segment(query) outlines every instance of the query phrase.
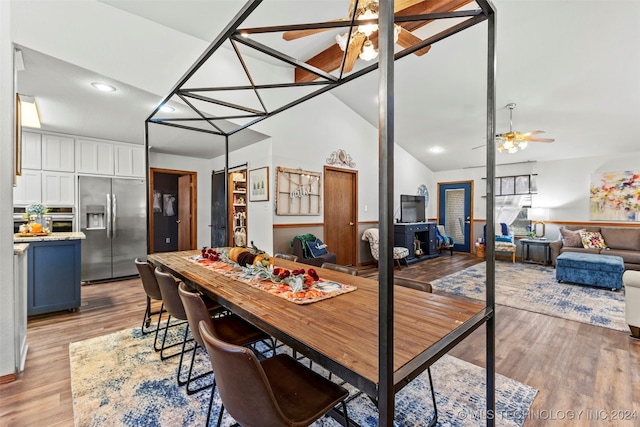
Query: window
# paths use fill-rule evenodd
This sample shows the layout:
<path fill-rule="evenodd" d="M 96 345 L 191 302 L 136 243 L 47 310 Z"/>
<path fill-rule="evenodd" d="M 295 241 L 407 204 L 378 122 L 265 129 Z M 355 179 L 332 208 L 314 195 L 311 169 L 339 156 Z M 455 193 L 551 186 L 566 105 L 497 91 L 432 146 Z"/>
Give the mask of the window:
<path fill-rule="evenodd" d="M 516 236 L 525 236 L 527 232 L 531 231 L 531 222 L 527 214 L 527 209 L 531 207 L 531 197 L 530 194 L 516 217 L 510 226 L 511 232 Z"/>

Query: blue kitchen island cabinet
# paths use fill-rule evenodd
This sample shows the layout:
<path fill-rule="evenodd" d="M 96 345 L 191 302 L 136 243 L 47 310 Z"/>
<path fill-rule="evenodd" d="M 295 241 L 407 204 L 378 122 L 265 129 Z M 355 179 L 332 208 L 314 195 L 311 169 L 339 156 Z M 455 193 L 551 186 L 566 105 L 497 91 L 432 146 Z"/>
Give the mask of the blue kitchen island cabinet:
<path fill-rule="evenodd" d="M 28 242 L 27 305 L 27 312 L 28 316 L 64 310 L 74 311 L 81 305 L 81 282 L 80 278 L 81 258 L 81 240 L 85 238 L 84 233 L 52 233 L 46 236 L 22 237 L 16 235 L 14 242 Z"/>

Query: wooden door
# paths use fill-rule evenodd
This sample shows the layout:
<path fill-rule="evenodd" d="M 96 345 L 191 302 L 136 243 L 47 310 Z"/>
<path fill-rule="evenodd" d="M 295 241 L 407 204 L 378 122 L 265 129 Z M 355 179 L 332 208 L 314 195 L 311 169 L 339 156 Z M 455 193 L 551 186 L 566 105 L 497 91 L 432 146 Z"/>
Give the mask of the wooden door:
<path fill-rule="evenodd" d="M 328 246 L 329 251 L 337 254 L 337 263 L 343 265 L 357 265 L 357 171 L 324 166 L 324 241 Z"/>
<path fill-rule="evenodd" d="M 184 175 L 178 177 L 178 251 L 193 249 L 192 245 L 191 236 L 191 190 L 192 188 L 191 175 Z"/>

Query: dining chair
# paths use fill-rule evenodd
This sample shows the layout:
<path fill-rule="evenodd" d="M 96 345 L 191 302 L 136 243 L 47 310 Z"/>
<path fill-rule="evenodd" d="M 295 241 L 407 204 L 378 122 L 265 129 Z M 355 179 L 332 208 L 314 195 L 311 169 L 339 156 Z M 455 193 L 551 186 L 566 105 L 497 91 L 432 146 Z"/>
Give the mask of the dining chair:
<path fill-rule="evenodd" d="M 217 312 L 212 316 L 203 300 L 202 296 L 199 292 L 189 289 L 185 283 L 181 283 L 178 288 L 179 295 L 185 310 L 190 329 L 195 343 L 193 347 L 192 356 L 186 383 L 186 390 L 189 395 L 195 393 L 211 386 L 213 384 L 208 384 L 192 389 L 190 387 L 191 383 L 205 376 L 213 373 L 213 371 L 209 371 L 192 378 L 193 365 L 198 348 L 205 348 L 198 326 L 201 321 L 211 326 L 226 341 L 238 345 L 249 345 L 264 340 L 269 340 L 270 336 L 252 325 L 236 315 Z M 273 352 L 273 344 L 271 347 Z"/>
<path fill-rule="evenodd" d="M 165 328 L 165 333 L 163 337 L 160 353 L 161 360 L 163 360 L 180 355 L 177 376 L 177 382 L 179 386 L 186 385 L 186 381 L 181 380 L 181 376 L 184 354 L 187 343 L 193 340 L 188 338 L 189 330 L 189 325 L 186 312 L 178 291 L 178 283 L 174 277 L 170 274 L 162 271 L 156 267 L 155 273 L 162 295 L 164 304 L 169 316 L 185 321 L 184 334 L 181 342 L 165 347 L 168 329 L 169 328 Z M 211 313 L 223 310 L 222 306 L 209 299 L 206 312 Z M 182 344 L 181 351 L 168 355 L 163 354 L 165 350 L 178 344 Z"/>
<path fill-rule="evenodd" d="M 280 253 L 276 253 L 274 256 L 274 257 L 283 259 L 295 262 L 298 260 L 298 257 L 295 255 Z"/>
<path fill-rule="evenodd" d="M 415 289 L 422 291 L 432 293 L 432 287 L 430 283 L 425 282 L 414 279 L 398 277 L 394 277 L 393 281 L 395 285 L 397 285 Z"/>
<path fill-rule="evenodd" d="M 144 261 L 137 257 L 134 261 L 140 277 L 146 296 L 146 306 L 141 329 L 142 334 L 147 334 L 155 331 L 157 340 L 157 333 L 161 321 L 162 313 L 165 312 L 163 304 L 159 311 L 152 311 L 151 306 L 153 300 L 158 301 L 162 301 L 162 297 L 154 272 L 154 267 L 148 261 Z M 159 316 L 155 330 L 149 329 L 152 316 L 158 314 Z"/>
<path fill-rule="evenodd" d="M 325 262 L 321 266 L 321 268 L 331 269 L 332 270 L 337 271 L 355 276 L 359 275 L 357 269 L 351 267 L 339 265 L 337 264 Z"/>
<path fill-rule="evenodd" d="M 337 405 L 341 403 L 345 424 L 349 425 L 345 400 L 349 394 L 347 390 L 302 365 L 288 355 L 281 354 L 259 361 L 251 349 L 225 342 L 217 337 L 213 329 L 205 321 L 198 325 L 215 373 L 215 379 L 222 403 L 218 416 L 217 427 L 221 425 L 225 408 L 237 423 L 245 427 L 279 427 L 308 426 L 328 412 Z M 208 409 L 210 415 L 213 401 L 213 389 Z"/>

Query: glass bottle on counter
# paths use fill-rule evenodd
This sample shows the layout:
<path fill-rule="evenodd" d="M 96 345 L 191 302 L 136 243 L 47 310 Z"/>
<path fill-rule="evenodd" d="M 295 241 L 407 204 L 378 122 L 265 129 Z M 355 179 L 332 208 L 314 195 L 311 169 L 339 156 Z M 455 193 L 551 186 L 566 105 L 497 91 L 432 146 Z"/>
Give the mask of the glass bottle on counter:
<path fill-rule="evenodd" d="M 48 234 L 49 233 L 51 232 L 52 228 L 52 217 L 50 216 L 46 216 L 45 218 L 45 222 L 43 232 Z"/>
<path fill-rule="evenodd" d="M 32 215 L 30 216 L 29 227 L 29 232 L 34 234 L 41 233 L 42 233 L 42 225 L 43 224 L 38 221 L 38 217 L 36 215 Z"/>

